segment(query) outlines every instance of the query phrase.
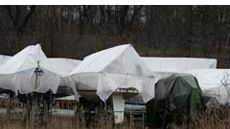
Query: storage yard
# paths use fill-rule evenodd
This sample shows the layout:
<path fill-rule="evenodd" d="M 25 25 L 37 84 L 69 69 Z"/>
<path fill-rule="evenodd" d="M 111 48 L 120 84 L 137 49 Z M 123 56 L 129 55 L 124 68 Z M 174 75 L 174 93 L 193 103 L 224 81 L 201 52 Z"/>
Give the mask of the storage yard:
<path fill-rule="evenodd" d="M 1 55 L 0 74 L 1 102 L 1 122 L 8 124 L 2 124 L 2 128 L 49 128 L 105 128 L 170 128 L 174 127 L 181 128 L 194 127 L 201 128 L 200 123 L 205 125 L 205 122 L 212 122 L 213 127 L 220 126 L 216 121 L 226 123 L 222 126 L 228 125 L 229 112 L 228 107 L 229 99 L 229 69 L 216 69 L 217 63 L 217 59 L 199 58 L 171 58 L 149 57 L 140 57 L 131 44 L 126 44 L 106 49 L 87 56 L 82 60 L 69 59 L 65 58 L 48 58 L 42 50 L 41 46 L 38 44 L 29 46 L 12 56 Z M 208 124 L 201 127 L 207 129 Z M 190 123 L 185 125 L 186 122 Z"/>
<path fill-rule="evenodd" d="M 230 123 L 230 34 L 230 6 L 205 6 L 201 5 L 177 6 L 113 5 L 69 5 L 52 6 L 44 5 L 40 6 L 34 5 L 6 5 L 0 7 L 0 129 L 230 129 Z"/>

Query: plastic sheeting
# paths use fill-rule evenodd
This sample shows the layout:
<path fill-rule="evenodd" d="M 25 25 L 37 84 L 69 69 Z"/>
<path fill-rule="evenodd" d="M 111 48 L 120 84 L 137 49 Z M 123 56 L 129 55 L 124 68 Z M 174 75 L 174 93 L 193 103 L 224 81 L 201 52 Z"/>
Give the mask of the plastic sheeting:
<path fill-rule="evenodd" d="M 80 60 L 64 58 L 48 58 L 48 60 L 51 65 L 53 69 L 53 72 L 61 76 L 60 80 L 61 78 L 60 85 L 63 86 L 68 86 L 73 88 L 74 83 L 72 82 L 70 77 L 69 76 L 70 72 L 74 70 L 81 62 Z M 75 89 L 74 91 L 76 92 Z"/>
<path fill-rule="evenodd" d="M 68 76 L 71 71 L 78 66 L 81 61 L 81 60 L 74 59 L 62 58 L 50 58 L 44 57 L 48 59 L 45 59 L 45 60 L 49 66 L 49 70 L 52 70 L 52 74 L 53 73 L 57 74 L 60 78 L 61 79 L 59 85 L 64 86 L 68 86 L 72 85 L 71 82 L 70 78 Z M 21 56 L 13 57 L 12 56 L 0 55 L 0 67 L 9 60 L 13 58 L 14 61 L 12 62 L 18 62 L 19 60 L 15 59 L 20 57 L 25 58 L 22 55 L 24 55 L 24 56 L 28 54 L 29 48 L 31 49 L 32 46 L 28 46 L 30 47 L 23 50 L 23 52 L 25 54 L 21 54 Z M 27 63 L 31 62 L 26 57 L 25 62 L 28 61 Z M 9 78 L 15 76 L 15 74 L 11 74 Z M 14 73 L 17 73 L 17 71 L 14 71 Z M 2 79 L 6 79 L 7 80 L 6 78 L 2 78 Z M 11 89 L 13 88 L 9 88 L 7 89 Z M 18 74 L 20 73 L 17 74 L 20 76 L 22 76 Z M 43 53 L 42 50 L 41 53 Z M 36 54 L 36 53 L 37 52 L 33 53 Z M 44 56 L 44 55 L 45 54 L 41 55 Z M 4 66 L 5 67 L 9 65 Z M 39 46 L 38 44 L 37 47 Z M 15 82 L 10 82 L 13 83 Z M 38 56 L 40 56 L 39 54 Z M 31 74 L 33 74 L 32 72 Z M 16 87 L 15 89 L 17 89 Z M 26 51 L 28 52 L 25 52 Z"/>
<path fill-rule="evenodd" d="M 202 58 L 184 58 L 166 57 L 142 57 L 142 59 L 145 63 L 150 69 L 154 74 L 156 77 L 160 78 L 169 76 L 173 74 L 174 73 L 183 73 L 186 71 L 196 69 L 215 69 L 217 65 L 217 61 L 216 59 Z"/>
<path fill-rule="evenodd" d="M 38 92 L 44 93 L 50 90 L 54 92 L 55 93 L 59 85 L 60 81 L 60 76 L 54 72 L 53 73 L 54 69 L 53 70 L 52 66 L 43 52 L 40 46 L 41 45 L 32 45 L 27 47 L 15 55 L 6 60 L 1 66 L 0 69 L 0 88 L 11 90 L 15 92 L 15 93 L 19 92 L 23 94 L 35 91 Z M 35 70 L 38 66 L 39 67 L 43 70 L 42 71 L 40 76 L 36 76 L 35 74 Z"/>
<path fill-rule="evenodd" d="M 6 62 L 11 58 L 11 56 L 1 55 L 0 56 L 0 66 Z"/>
<path fill-rule="evenodd" d="M 52 66 L 54 71 L 55 72 L 63 76 L 68 76 L 70 72 L 74 70 L 80 63 L 82 61 L 74 59 L 62 58 L 48 58 L 48 60 Z"/>
<path fill-rule="evenodd" d="M 70 72 L 78 66 L 81 62 L 81 60 L 74 59 L 64 58 L 48 58 L 48 60 L 54 71 L 53 72 L 57 73 L 62 76 L 68 76 Z M 2 55 L 0 55 L 0 66 L 6 62 L 10 59 L 12 58 L 12 56 Z"/>
<path fill-rule="evenodd" d="M 118 46 L 95 53 L 86 57 L 80 64 L 76 69 L 71 72 L 71 76 L 73 80 L 76 84 L 79 89 L 89 90 L 93 89 L 97 90 L 97 95 L 102 99 L 100 100 L 106 101 L 111 94 L 112 94 L 115 89 L 120 88 L 127 88 L 132 87 L 137 89 L 141 94 L 145 102 L 146 102 L 154 97 L 154 88 L 155 78 L 151 77 L 151 73 L 149 69 L 145 65 L 131 44 L 122 45 Z"/>
<path fill-rule="evenodd" d="M 197 79 L 201 88 L 203 95 L 206 96 L 213 98 L 214 98 L 221 104 L 229 103 L 230 87 L 230 69 L 198 69 L 196 70 L 189 71 L 186 73 L 189 73 L 195 76 Z"/>

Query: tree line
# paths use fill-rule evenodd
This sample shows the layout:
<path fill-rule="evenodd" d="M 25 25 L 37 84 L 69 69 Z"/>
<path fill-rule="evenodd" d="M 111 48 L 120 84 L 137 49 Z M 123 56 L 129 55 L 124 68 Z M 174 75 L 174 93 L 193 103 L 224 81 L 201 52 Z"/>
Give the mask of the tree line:
<path fill-rule="evenodd" d="M 23 6 L 0 6 L 0 53 L 10 55 L 14 54 L 26 46 L 30 44 L 40 43 L 47 56 L 54 57 L 62 57 L 77 58 L 81 59 L 85 56 L 96 51 L 116 45 L 127 43 L 133 44 L 141 56 L 163 56 L 178 57 L 182 56 L 187 57 L 204 57 L 217 58 L 219 62 L 218 67 L 229 67 L 230 65 L 230 14 L 230 6 L 147 6 L 138 5 L 138 6 L 115 6 L 110 5 L 100 6 L 49 6 L 36 6 L 27 5 Z"/>

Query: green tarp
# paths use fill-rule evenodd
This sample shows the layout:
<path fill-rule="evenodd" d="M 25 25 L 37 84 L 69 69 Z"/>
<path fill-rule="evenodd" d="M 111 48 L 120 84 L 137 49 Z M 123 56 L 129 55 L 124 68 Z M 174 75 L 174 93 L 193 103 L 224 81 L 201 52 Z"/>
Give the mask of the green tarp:
<path fill-rule="evenodd" d="M 166 78 L 161 79 L 156 83 L 155 88 L 155 98 L 149 102 L 146 106 L 147 110 L 147 114 L 151 123 L 154 121 L 159 124 L 161 123 L 161 124 L 165 122 L 177 122 L 184 118 L 184 116 L 191 118 L 193 118 L 197 113 L 203 104 L 202 103 L 202 97 L 201 90 L 197 81 L 195 77 L 189 74 L 174 74 Z"/>

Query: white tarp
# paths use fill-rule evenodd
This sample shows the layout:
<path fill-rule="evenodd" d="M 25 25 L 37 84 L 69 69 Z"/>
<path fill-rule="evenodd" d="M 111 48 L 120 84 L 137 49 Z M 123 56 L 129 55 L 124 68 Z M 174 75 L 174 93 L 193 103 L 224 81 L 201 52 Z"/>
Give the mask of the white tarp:
<path fill-rule="evenodd" d="M 72 88 L 74 87 L 74 83 L 72 82 L 70 77 L 69 76 L 70 72 L 74 70 L 80 63 L 81 62 L 80 60 L 64 58 L 48 58 L 48 60 L 51 65 L 53 69 L 53 72 L 61 76 L 61 80 L 60 83 L 61 86 L 68 86 Z M 76 91 L 77 90 L 74 90 L 75 94 L 77 94 Z"/>
<path fill-rule="evenodd" d="M 186 72 L 195 76 L 197 79 L 202 91 L 203 95 L 214 98 L 221 104 L 224 104 L 230 102 L 229 100 L 230 86 L 230 69 L 196 69 L 198 70 L 193 70 Z"/>
<path fill-rule="evenodd" d="M 64 86 L 68 86 L 72 85 L 69 83 L 71 82 L 68 77 L 69 73 L 80 64 L 81 60 L 65 58 L 48 58 L 48 65 L 49 63 L 51 68 L 48 70 L 52 70 L 52 72 L 57 74 L 62 78 L 60 78 L 61 80 L 60 85 Z M 2 65 L 10 59 L 12 58 L 12 56 L 0 55 L 0 66 Z M 15 56 L 14 58 L 16 58 Z M 17 57 L 18 59 L 18 56 Z"/>
<path fill-rule="evenodd" d="M 75 68 L 79 65 L 81 61 L 76 59 L 60 58 L 48 58 L 48 60 L 52 66 L 54 71 L 55 72 L 63 76 L 68 76 L 70 72 L 74 70 L 74 68 Z"/>
<path fill-rule="evenodd" d="M 151 77 L 151 73 L 149 69 L 145 65 L 131 44 L 122 45 L 118 46 L 95 53 L 86 57 L 80 64 L 76 69 L 71 72 L 72 78 L 76 83 L 79 88 L 84 88 L 88 90 L 94 89 L 97 90 L 97 93 L 101 100 L 106 101 L 111 94 L 112 94 L 115 89 L 120 88 L 126 88 L 133 87 L 137 89 L 141 94 L 144 100 L 144 101 L 148 101 L 154 97 L 154 88 L 155 78 Z"/>
<path fill-rule="evenodd" d="M 27 47 L 15 55 L 6 60 L 0 67 L 0 87 L 4 89 L 8 89 L 13 91 L 17 93 L 18 91 L 23 94 L 28 93 L 34 91 L 41 92 L 43 93 L 48 91 L 49 90 L 53 91 L 55 93 L 59 85 L 60 81 L 60 76 L 52 71 L 54 71 L 46 56 L 43 52 L 40 46 L 41 45 L 32 45 Z M 38 63 L 41 70 L 42 68 L 41 76 L 36 76 L 34 70 L 38 67 Z"/>
<path fill-rule="evenodd" d="M 142 59 L 145 63 L 150 69 L 154 74 L 156 76 L 160 78 L 161 77 L 169 76 L 170 75 L 174 73 L 182 73 L 189 70 L 198 69 L 215 69 L 217 65 L 217 61 L 216 59 L 204 58 L 191 58 L 167 57 L 141 57 Z"/>
<path fill-rule="evenodd" d="M 11 58 L 11 56 L 1 55 L 0 56 L 0 65 L 2 65 L 3 64 Z"/>
<path fill-rule="evenodd" d="M 74 71 L 72 70 L 81 63 L 81 60 L 76 59 L 62 58 L 48 58 L 49 63 L 52 67 L 53 68 L 53 72 L 54 72 L 60 75 L 66 77 L 64 76 L 68 76 L 71 71 Z M 0 66 L 6 62 L 10 59 L 12 58 L 12 56 L 2 55 L 0 55 Z"/>

